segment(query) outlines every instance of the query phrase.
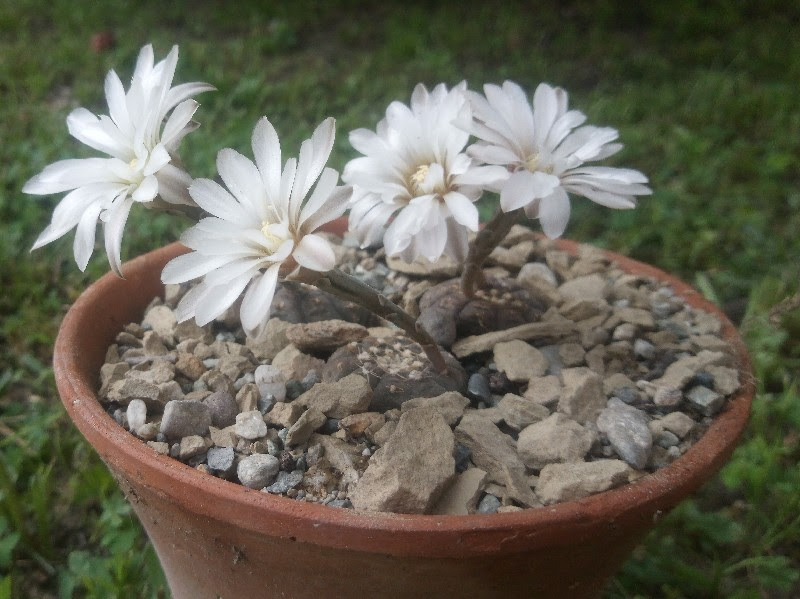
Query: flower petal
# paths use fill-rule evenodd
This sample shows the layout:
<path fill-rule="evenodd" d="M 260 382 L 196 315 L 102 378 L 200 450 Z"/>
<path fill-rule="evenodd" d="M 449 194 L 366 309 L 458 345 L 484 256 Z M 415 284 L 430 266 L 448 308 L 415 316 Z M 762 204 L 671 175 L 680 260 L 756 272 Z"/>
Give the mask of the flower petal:
<path fill-rule="evenodd" d="M 240 317 L 242 325 L 248 335 L 256 331 L 260 324 L 268 319 L 271 305 L 276 288 L 280 265 L 276 264 L 267 269 L 264 273 L 255 277 L 251 282 L 243 299 L 240 310 Z"/>
<path fill-rule="evenodd" d="M 539 218 L 543 231 L 547 237 L 551 239 L 559 237 L 563 234 L 569 219 L 571 207 L 567 193 L 561 187 L 557 187 L 550 195 L 541 199 L 539 203 Z"/>
<path fill-rule="evenodd" d="M 125 198 L 118 202 L 118 205 L 110 209 L 104 227 L 105 248 L 112 271 L 119 276 L 123 277 L 121 269 L 121 244 L 123 231 L 133 202 L 133 198 Z"/>
<path fill-rule="evenodd" d="M 503 186 L 500 200 L 502 211 L 509 212 L 521 208 L 535 199 L 550 195 L 560 182 L 556 176 L 540 172 L 518 171 L 510 176 Z"/>
<path fill-rule="evenodd" d="M 455 191 L 451 191 L 443 196 L 446 204 L 454 219 L 460 224 L 473 231 L 477 231 L 479 227 L 479 214 L 475 205 L 464 195 Z"/>
<path fill-rule="evenodd" d="M 230 193 L 214 181 L 207 179 L 195 179 L 189 188 L 190 195 L 201 208 L 210 214 L 224 220 L 243 226 L 249 226 L 253 224 L 252 220 L 244 211 L 242 207 Z"/>
<path fill-rule="evenodd" d="M 251 143 L 256 165 L 261 175 L 270 202 L 274 204 L 278 203 L 281 186 L 281 149 L 279 139 L 275 130 L 267 117 L 261 117 L 254 129 Z"/>
<path fill-rule="evenodd" d="M 102 206 L 100 202 L 96 202 L 88 207 L 82 215 L 76 229 L 75 237 L 73 243 L 73 251 L 75 260 L 79 268 L 83 272 L 85 270 L 94 248 L 95 242 L 97 222 Z"/>
<path fill-rule="evenodd" d="M 251 273 L 246 273 L 225 284 L 208 288 L 206 292 L 198 302 L 194 312 L 196 323 L 200 326 L 204 326 L 219 316 L 233 304 L 240 295 L 252 277 Z"/>
<path fill-rule="evenodd" d="M 325 272 L 335 267 L 335 254 L 328 241 L 319 235 L 309 234 L 302 238 L 295 248 L 292 254 L 296 261 L 302 266 L 309 269 L 321 272 Z"/>
<path fill-rule="evenodd" d="M 185 282 L 205 275 L 210 272 L 227 264 L 232 260 L 231 256 L 224 255 L 210 256 L 201 254 L 197 251 L 181 255 L 173 259 L 166 264 L 161 274 L 161 279 L 164 284 L 176 284 Z"/>

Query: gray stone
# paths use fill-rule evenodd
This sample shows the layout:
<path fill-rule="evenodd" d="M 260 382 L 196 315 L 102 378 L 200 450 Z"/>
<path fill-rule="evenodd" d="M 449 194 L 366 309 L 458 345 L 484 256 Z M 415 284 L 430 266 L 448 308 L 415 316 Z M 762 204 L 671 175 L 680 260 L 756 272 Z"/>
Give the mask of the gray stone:
<path fill-rule="evenodd" d="M 242 459 L 239 463 L 237 469 L 237 475 L 242 485 L 254 489 L 261 489 L 272 483 L 280 468 L 280 464 L 277 458 L 268 454 L 253 454 Z"/>
<path fill-rule="evenodd" d="M 530 262 L 522 266 L 517 276 L 517 281 L 525 287 L 534 287 L 542 283 L 550 286 L 554 288 L 558 286 L 558 282 L 554 272 L 545 264 L 540 262 Z"/>
<path fill-rule="evenodd" d="M 487 410 L 467 411 L 455 431 L 456 440 L 471 451 L 473 464 L 489 473 L 489 479 L 509 487 L 509 493 L 513 493 L 512 498 L 524 505 L 529 506 L 537 505 L 538 501 L 527 484 L 524 465 L 517 453 L 514 441 L 510 436 L 505 434 L 490 420 L 481 414 Z"/>
<path fill-rule="evenodd" d="M 650 360 L 654 358 L 656 354 L 656 349 L 654 345 L 645 339 L 638 338 L 634 342 L 634 354 L 639 358 L 645 360 Z"/>
<path fill-rule="evenodd" d="M 655 328 L 655 320 L 650 310 L 631 307 L 623 307 L 615 309 L 614 314 L 622 321 L 644 329 L 651 329 Z"/>
<path fill-rule="evenodd" d="M 537 349 L 521 340 L 512 340 L 496 344 L 494 348 L 494 360 L 499 370 L 505 373 L 509 380 L 517 382 L 525 382 L 532 378 L 543 376 L 547 371 L 549 363 L 546 357 Z"/>
<path fill-rule="evenodd" d="M 546 505 L 578 499 L 628 483 L 635 472 L 622 460 L 597 460 L 592 462 L 584 462 L 557 464 L 549 464 L 542 469 L 535 490 L 538 497 Z"/>
<path fill-rule="evenodd" d="M 559 462 L 570 462 L 581 461 L 591 448 L 596 439 L 596 434 L 564 415 L 557 412 L 545 419 L 530 425 L 520 432 L 517 443 L 517 452 L 526 466 L 535 469 L 540 469 L 550 463 Z"/>
<path fill-rule="evenodd" d="M 603 390 L 603 382 L 601 377 L 589 368 L 579 367 L 580 368 L 563 369 L 560 376 L 563 386 L 558 404 L 558 411 L 564 413 L 581 424 L 594 421 L 598 413 L 606 406 L 606 399 Z"/>
<path fill-rule="evenodd" d="M 501 502 L 499 498 L 491 494 L 485 494 L 481 500 L 476 510 L 477 514 L 496 514 L 501 506 Z"/>
<path fill-rule="evenodd" d="M 403 413 L 419 407 L 432 407 L 441 415 L 442 415 L 449 426 L 455 426 L 459 419 L 463 416 L 465 408 L 469 405 L 469 399 L 457 392 L 448 392 L 438 396 L 427 398 L 417 398 L 404 402 L 400 408 Z"/>
<path fill-rule="evenodd" d="M 486 402 L 490 400 L 491 396 L 491 390 L 487 378 L 483 375 L 479 373 L 474 373 L 469 377 L 467 385 L 467 393 L 473 400 Z"/>
<path fill-rule="evenodd" d="M 238 437 L 249 440 L 254 440 L 263 437 L 267 434 L 267 427 L 262 414 L 257 410 L 244 412 L 237 415 L 235 421 L 235 432 Z"/>
<path fill-rule="evenodd" d="M 140 426 L 134 431 L 137 437 L 143 440 L 148 441 L 155 440 L 159 432 L 159 424 L 154 422 L 146 422 Z"/>
<path fill-rule="evenodd" d="M 101 368 L 101 384 L 100 395 L 105 396 L 108 392 L 109 387 L 113 384 L 124 379 L 126 373 L 130 370 L 130 366 L 124 362 L 104 364 Z"/>
<path fill-rule="evenodd" d="M 584 364 L 585 352 L 584 348 L 579 343 L 565 343 L 558 346 L 558 357 L 563 368 L 564 367 L 576 367 Z"/>
<path fill-rule="evenodd" d="M 497 406 L 503 419 L 507 425 L 513 429 L 518 431 L 533 423 L 538 422 L 548 417 L 550 413 L 549 409 L 544 406 L 533 401 L 508 392 L 498 403 Z"/>
<path fill-rule="evenodd" d="M 686 398 L 690 405 L 706 416 L 712 416 L 718 412 L 724 404 L 725 397 L 711 389 L 698 385 L 690 389 L 686 394 Z"/>
<path fill-rule="evenodd" d="M 322 448 L 321 452 L 328 463 L 341 474 L 341 480 L 343 485 L 350 487 L 354 485 L 359 479 L 359 466 L 364 460 L 356 446 L 331 436 L 314 433 L 309 440 L 309 447 L 318 445 Z M 390 423 L 395 425 L 398 423 Z"/>
<path fill-rule="evenodd" d="M 456 276 L 460 270 L 461 264 L 457 262 L 448 256 L 444 255 L 442 257 L 433 262 L 423 259 L 416 260 L 412 262 L 408 262 L 396 256 L 391 256 L 387 257 L 387 266 L 393 270 L 404 274 L 437 278 L 450 278 Z"/>
<path fill-rule="evenodd" d="M 288 447 L 301 444 L 306 442 L 314 432 L 324 425 L 327 420 L 325 414 L 312 407 L 305 411 L 289 429 L 286 439 L 286 446 Z"/>
<path fill-rule="evenodd" d="M 126 414 L 129 431 L 136 431 L 146 423 L 147 415 L 147 408 L 144 401 L 137 399 L 132 399 L 127 407 Z"/>
<path fill-rule="evenodd" d="M 268 424 L 288 429 L 292 425 L 296 422 L 306 408 L 295 401 L 292 402 L 276 403 L 268 413 L 264 414 L 263 418 Z"/>
<path fill-rule="evenodd" d="M 667 449 L 678 444 L 680 440 L 677 435 L 667 430 L 663 430 L 655 437 L 655 444 L 662 448 Z"/>
<path fill-rule="evenodd" d="M 235 462 L 235 453 L 233 447 L 211 447 L 207 453 L 207 466 L 213 471 L 225 475 L 232 474 Z"/>
<path fill-rule="evenodd" d="M 212 425 L 218 428 L 224 428 L 235 423 L 236 416 L 239 412 L 238 406 L 234 397 L 230 394 L 224 391 L 217 391 L 207 396 L 202 402 L 208 406 Z"/>
<path fill-rule="evenodd" d="M 212 422 L 207 405 L 199 402 L 187 400 L 176 400 L 166 404 L 159 431 L 169 439 L 178 439 L 192 435 L 206 435 Z"/>
<path fill-rule="evenodd" d="M 600 413 L 597 420 L 597 426 L 599 431 L 606 434 L 611 445 L 619 456 L 622 459 L 633 467 L 640 470 L 646 466 L 651 452 L 653 441 L 652 435 L 648 425 L 649 419 L 645 413 L 618 400 L 609 400 L 609 406 Z"/>
<path fill-rule="evenodd" d="M 635 338 L 637 331 L 635 325 L 628 323 L 620 323 L 614 330 L 612 334 L 612 340 L 617 341 L 630 341 Z"/>
<path fill-rule="evenodd" d="M 235 424 L 221 429 L 211 426 L 209 429 L 209 435 L 212 443 L 218 447 L 235 447 L 238 441 L 235 431 Z"/>
<path fill-rule="evenodd" d="M 350 498 L 355 508 L 373 511 L 388 511 L 398 513 L 424 513 L 429 512 L 455 474 L 455 462 L 453 457 L 454 443 L 453 433 L 442 416 L 433 408 L 426 407 L 410 410 L 402 415 L 397 425 L 397 429 L 384 446 L 375 453 Z"/>
<path fill-rule="evenodd" d="M 289 490 L 297 487 L 303 480 L 304 474 L 302 470 L 294 470 L 290 472 L 282 471 L 278 472 L 276 480 L 270 485 L 266 487 L 266 491 L 272 494 L 286 494 Z"/>
<path fill-rule="evenodd" d="M 317 383 L 295 401 L 301 405 L 314 408 L 331 418 L 341 419 L 351 414 L 367 411 L 372 399 L 373 392 L 367 380 L 363 376 L 353 373 L 337 381 L 328 383 Z"/>
<path fill-rule="evenodd" d="M 368 335 L 367 329 L 362 325 L 334 319 L 294 324 L 289 326 L 285 332 L 288 341 L 304 352 L 330 352 L 350 342 L 360 340 Z"/>
<path fill-rule="evenodd" d="M 271 395 L 276 401 L 281 402 L 285 401 L 286 397 L 286 380 L 281 370 L 277 367 L 273 365 L 259 365 L 254 372 L 255 383 L 258 388 L 261 398 L 264 399 L 267 395 Z"/>
<path fill-rule="evenodd" d="M 163 455 L 169 455 L 169 444 L 165 442 L 153 441 L 147 441 L 147 445 L 156 451 L 156 453 Z"/>
<path fill-rule="evenodd" d="M 486 472 L 478 468 L 469 468 L 456 476 L 450 485 L 444 492 L 430 513 L 437 514 L 465 515 L 475 511 L 480 493 L 487 476 Z"/>

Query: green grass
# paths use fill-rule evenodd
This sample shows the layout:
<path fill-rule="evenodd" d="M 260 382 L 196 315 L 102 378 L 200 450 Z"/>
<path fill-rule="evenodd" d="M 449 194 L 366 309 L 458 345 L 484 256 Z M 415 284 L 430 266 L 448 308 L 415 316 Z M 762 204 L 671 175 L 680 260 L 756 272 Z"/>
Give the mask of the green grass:
<path fill-rule="evenodd" d="M 772 306 L 797 290 L 800 243 L 800 38 L 794 34 L 800 11 L 783 2 L 728 2 L 596 3 L 588 1 L 525 3 L 412 2 L 400 8 L 356 1 L 272 3 L 107 2 L 18 0 L 0 3 L 0 447 L 0 597 L 163 597 L 168 594 L 152 550 L 109 474 L 67 420 L 57 398 L 49 365 L 54 334 L 67 305 L 108 267 L 100 247 L 84 275 L 71 262 L 71 235 L 31 254 L 27 250 L 48 221 L 55 199 L 23 196 L 21 185 L 50 161 L 89 154 L 67 135 L 64 118 L 77 105 L 103 112 L 102 79 L 110 67 L 127 79 L 140 46 L 151 41 L 161 57 L 174 42 L 181 46 L 178 81 L 206 80 L 220 91 L 201 96 L 200 129 L 186 140 L 182 154 L 194 176 L 213 176 L 216 150 L 231 146 L 249 154 L 249 135 L 258 117 L 268 114 L 290 153 L 324 116 L 336 116 L 340 133 L 331 162 L 339 170 L 352 155 L 344 133 L 358 126 L 373 127 L 391 99 L 407 101 L 414 84 L 467 81 L 472 86 L 512 78 L 531 90 L 541 80 L 566 87 L 572 105 L 588 113 L 590 122 L 619 128 L 626 147 L 614 161 L 648 173 L 655 193 L 634 211 L 613 212 L 576 200 L 568 236 L 629 254 L 682 276 L 735 315 L 746 313 L 742 328 L 755 364 L 758 386 L 752 422 L 742 444 L 722 474 L 664 519 L 637 550 L 607 590 L 607 597 L 800 597 L 800 402 L 798 398 L 800 315 L 790 312 L 774 323 L 767 317 Z M 123 256 L 130 257 L 175 238 L 183 224 L 136 211 L 125 233 Z M 113 30 L 118 44 L 107 52 L 93 53 L 88 46 L 92 32 Z"/>

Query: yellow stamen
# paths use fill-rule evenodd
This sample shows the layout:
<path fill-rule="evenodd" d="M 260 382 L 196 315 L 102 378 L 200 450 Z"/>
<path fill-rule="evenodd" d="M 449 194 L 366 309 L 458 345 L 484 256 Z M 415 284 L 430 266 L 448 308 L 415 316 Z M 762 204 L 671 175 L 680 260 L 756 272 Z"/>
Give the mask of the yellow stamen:
<path fill-rule="evenodd" d="M 417 192 L 421 192 L 420 188 L 422 184 L 425 180 L 429 171 L 429 165 L 420 165 L 417 169 L 410 177 L 410 181 L 412 189 Z"/>

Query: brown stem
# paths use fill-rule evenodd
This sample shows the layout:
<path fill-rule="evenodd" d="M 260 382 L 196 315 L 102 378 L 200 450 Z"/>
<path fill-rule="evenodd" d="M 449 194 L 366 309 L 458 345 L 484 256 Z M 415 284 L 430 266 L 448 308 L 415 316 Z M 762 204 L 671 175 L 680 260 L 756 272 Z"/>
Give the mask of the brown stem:
<path fill-rule="evenodd" d="M 461 287 L 464 294 L 469 298 L 473 297 L 477 287 L 483 285 L 484 281 L 482 266 L 495 247 L 503 240 L 517 220 L 523 209 L 519 209 L 509 212 L 504 212 L 499 209 L 495 215 L 478 234 L 470 246 L 461 278 Z"/>
<path fill-rule="evenodd" d="M 437 344 L 423 328 L 418 325 L 415 319 L 387 298 L 368 285 L 351 276 L 346 274 L 338 269 L 333 269 L 326 272 L 317 272 L 302 268 L 290 279 L 313 285 L 322 290 L 345 300 L 358 304 L 384 319 L 396 325 L 419 344 L 434 367 L 441 374 L 447 373 L 447 366 Z"/>

